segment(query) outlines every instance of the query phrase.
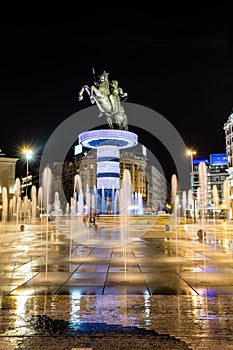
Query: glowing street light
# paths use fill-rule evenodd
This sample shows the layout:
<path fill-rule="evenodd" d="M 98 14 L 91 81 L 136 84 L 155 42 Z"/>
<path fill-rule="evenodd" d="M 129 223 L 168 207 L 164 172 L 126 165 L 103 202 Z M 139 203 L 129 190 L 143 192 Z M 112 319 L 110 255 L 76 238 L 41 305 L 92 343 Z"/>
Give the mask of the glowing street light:
<path fill-rule="evenodd" d="M 186 153 L 190 156 L 191 164 L 191 189 L 193 198 L 193 202 L 194 218 L 194 222 L 196 222 L 196 210 L 194 190 L 194 173 L 193 160 L 193 156 L 196 155 L 196 151 L 194 151 L 190 149 L 186 151 L 188 152 Z"/>
<path fill-rule="evenodd" d="M 23 152 L 24 156 L 25 154 L 26 162 L 26 197 L 27 195 L 28 179 L 29 175 L 29 160 L 32 158 L 33 152 L 31 149 L 24 149 Z"/>

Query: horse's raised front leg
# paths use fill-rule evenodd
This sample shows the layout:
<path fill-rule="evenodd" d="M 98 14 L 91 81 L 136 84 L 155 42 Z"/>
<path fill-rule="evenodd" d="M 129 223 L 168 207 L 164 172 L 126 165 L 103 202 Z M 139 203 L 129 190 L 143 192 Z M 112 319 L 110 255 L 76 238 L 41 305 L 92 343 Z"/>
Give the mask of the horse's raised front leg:
<path fill-rule="evenodd" d="M 90 88 L 86 85 L 84 85 L 80 91 L 79 93 L 79 97 L 78 98 L 80 102 L 83 98 L 83 94 L 85 90 L 88 94 L 90 97 Z"/>
<path fill-rule="evenodd" d="M 80 102 L 83 98 L 83 94 L 85 89 L 84 90 L 84 86 L 79 92 L 78 99 Z"/>

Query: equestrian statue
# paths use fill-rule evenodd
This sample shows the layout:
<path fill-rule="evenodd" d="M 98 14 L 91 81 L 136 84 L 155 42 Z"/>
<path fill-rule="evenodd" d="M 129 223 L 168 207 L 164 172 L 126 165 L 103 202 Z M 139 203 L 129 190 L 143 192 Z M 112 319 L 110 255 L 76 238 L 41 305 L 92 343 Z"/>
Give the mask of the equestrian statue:
<path fill-rule="evenodd" d="M 114 119 L 117 126 L 121 129 L 128 130 L 128 126 L 127 117 L 124 109 L 120 101 L 125 101 L 127 97 L 127 93 L 124 92 L 118 85 L 118 81 L 114 80 L 110 82 L 108 76 L 110 74 L 105 71 L 99 76 L 99 80 L 97 82 L 95 78 L 95 72 L 93 68 L 94 81 L 94 85 L 89 86 L 85 84 L 82 88 L 79 93 L 79 101 L 83 100 L 83 94 L 85 90 L 89 97 L 92 104 L 96 104 L 98 108 L 100 113 L 98 117 L 105 115 L 107 119 L 110 128 L 114 128 L 113 123 Z"/>

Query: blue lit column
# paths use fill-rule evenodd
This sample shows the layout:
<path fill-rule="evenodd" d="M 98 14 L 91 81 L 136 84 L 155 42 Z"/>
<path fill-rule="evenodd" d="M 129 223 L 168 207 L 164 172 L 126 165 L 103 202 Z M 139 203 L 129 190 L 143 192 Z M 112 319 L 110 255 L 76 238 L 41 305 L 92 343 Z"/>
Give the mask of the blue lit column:
<path fill-rule="evenodd" d="M 115 190 L 120 188 L 120 154 L 118 146 L 108 145 L 102 145 L 97 148 L 97 175 L 96 173 L 97 181 L 97 189 L 99 190 L 103 188 L 106 189 L 110 189 L 114 188 Z"/>

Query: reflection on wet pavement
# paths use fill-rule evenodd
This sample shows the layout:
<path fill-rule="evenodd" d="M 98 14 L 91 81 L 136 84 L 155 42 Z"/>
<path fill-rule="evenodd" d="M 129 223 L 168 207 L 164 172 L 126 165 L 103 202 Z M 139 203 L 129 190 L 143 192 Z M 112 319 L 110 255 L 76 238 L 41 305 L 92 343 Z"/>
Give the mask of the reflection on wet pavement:
<path fill-rule="evenodd" d="M 163 229 L 148 232 L 145 236 L 128 243 L 125 262 L 122 256 L 122 249 L 118 246 L 105 246 L 99 247 L 84 245 L 71 241 L 50 223 L 47 245 L 45 230 L 38 225 L 29 225 L 24 232 L 17 231 L 9 224 L 0 235 L 0 349 L 8 350 L 19 349 L 77 349 L 81 348 L 104 349 L 208 349 L 211 345 L 212 349 L 233 349 L 232 331 L 233 327 L 233 268 L 231 227 L 220 225 L 217 230 L 210 226 L 207 231 L 206 241 L 199 243 L 198 239 L 180 228 L 178 232 L 165 233 Z M 46 247 L 48 247 L 46 267 Z"/>
<path fill-rule="evenodd" d="M 142 239 L 134 241 L 127 246 L 126 257 L 126 265 L 123 259 L 121 247 L 102 247 L 84 246 L 74 242 L 70 250 L 70 240 L 54 228 L 50 228 L 47 255 L 47 267 L 45 249 L 46 249 L 45 236 L 38 226 L 30 226 L 27 231 L 17 235 L 17 241 L 13 240 L 7 241 L 7 232 L 4 236 L 1 244 L 0 271 L 1 282 L 0 291 L 1 295 L 20 295 L 59 294 L 64 295 L 72 293 L 109 295 L 116 294 L 176 294 L 188 294 L 197 293 L 171 266 L 170 258 L 175 259 L 177 265 L 183 262 L 182 258 L 178 257 L 171 241 L 166 241 L 162 238 L 152 239 Z"/>
<path fill-rule="evenodd" d="M 89 348 L 98 350 L 107 349 L 209 349 L 210 345 L 212 349 L 231 349 L 233 345 L 232 333 L 233 297 L 221 296 L 217 297 L 185 296 L 151 296 L 147 295 L 123 296 L 80 296 L 76 295 L 68 296 L 46 296 L 37 296 L 2 297 L 0 307 L 1 322 L 0 327 L 0 348 L 5 350 L 14 349 L 58 349 Z"/>
<path fill-rule="evenodd" d="M 173 336 L 158 333 L 154 331 L 132 326 L 109 325 L 105 323 L 81 323 L 76 324 L 61 320 L 54 320 L 45 315 L 40 316 L 33 316 L 29 318 L 26 327 L 30 335 L 22 345 L 18 345 L 17 349 L 33 348 L 42 349 L 46 346 L 57 348 L 57 338 L 63 338 L 63 347 L 77 349 L 114 349 L 117 343 L 117 349 L 121 350 L 128 349 L 146 349 L 150 350 L 159 348 L 166 349 L 181 349 L 188 350 L 189 348 L 187 344 L 179 339 L 177 339 Z"/>

